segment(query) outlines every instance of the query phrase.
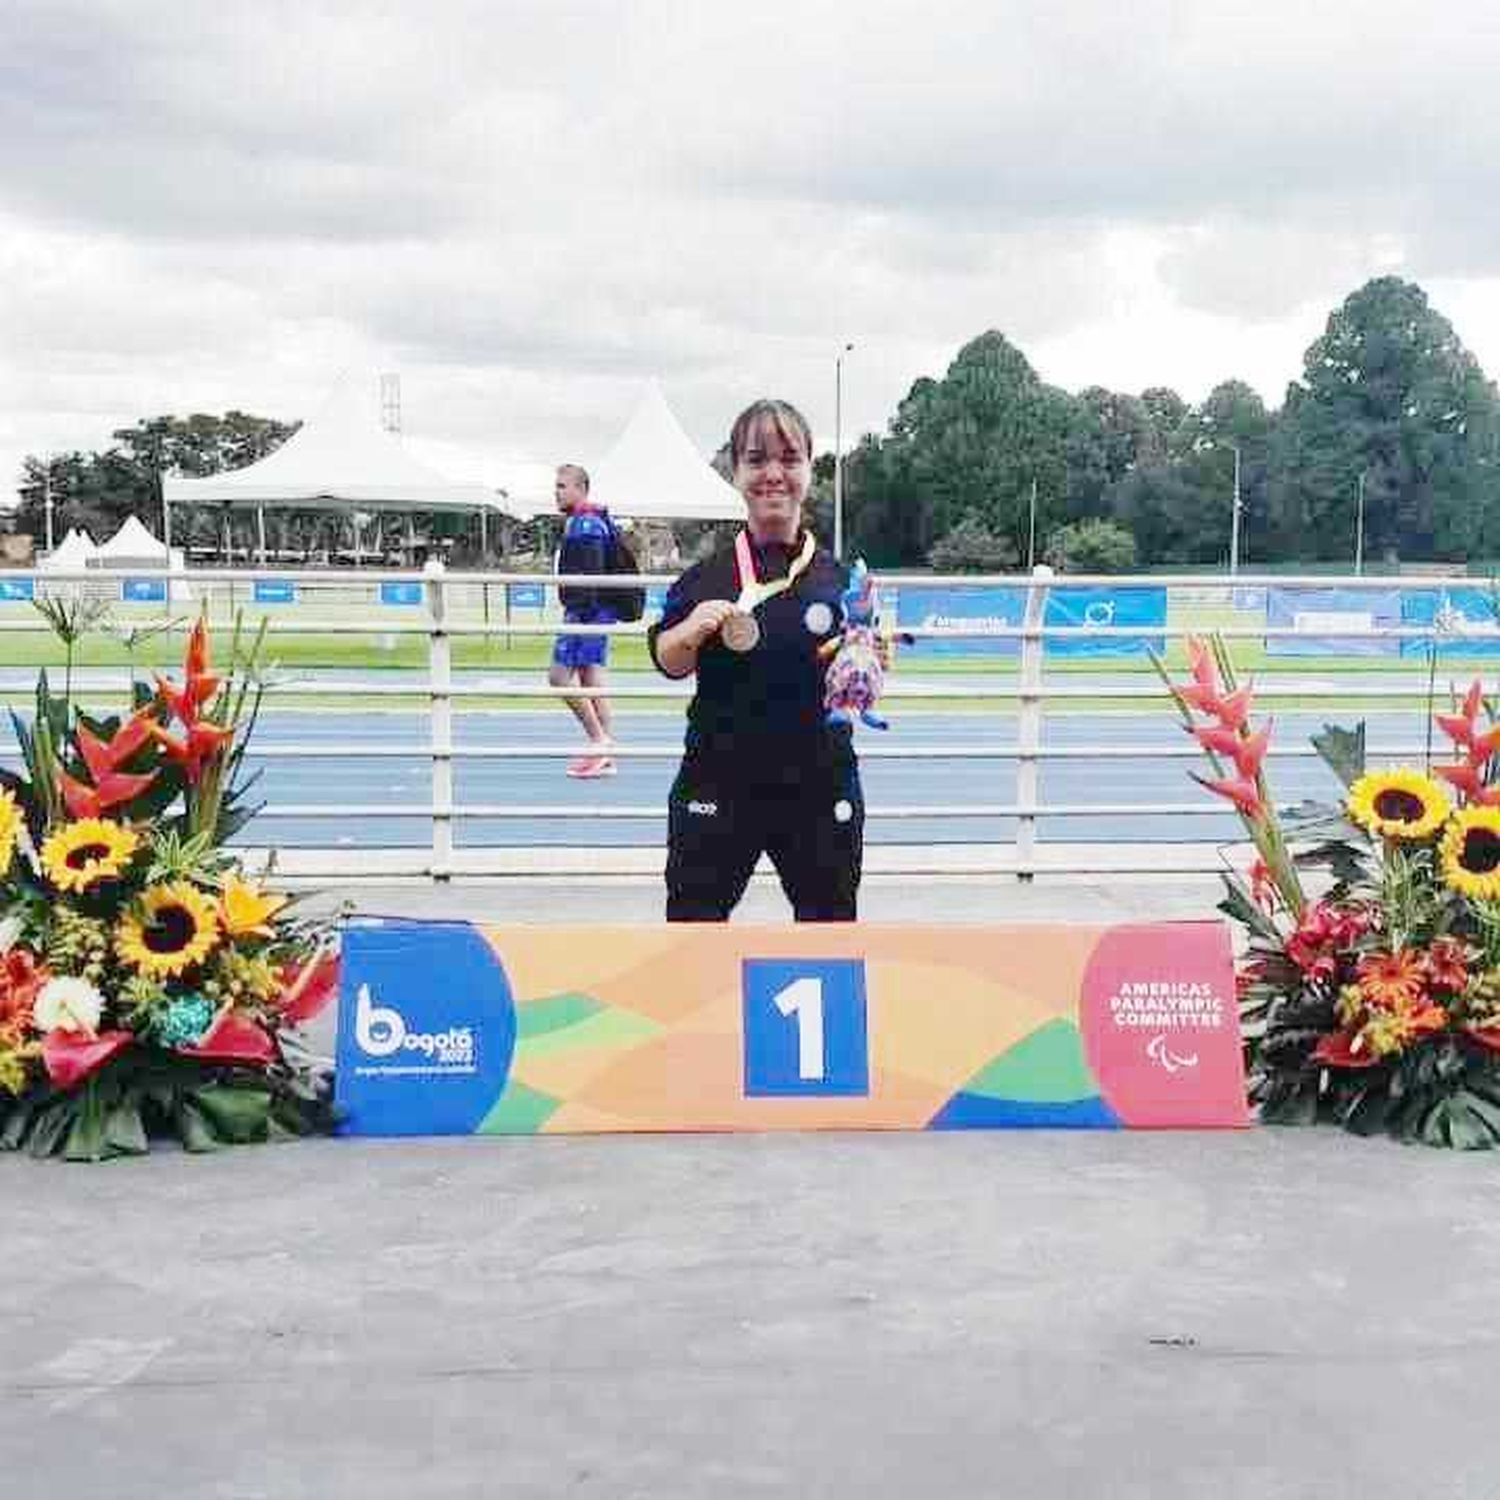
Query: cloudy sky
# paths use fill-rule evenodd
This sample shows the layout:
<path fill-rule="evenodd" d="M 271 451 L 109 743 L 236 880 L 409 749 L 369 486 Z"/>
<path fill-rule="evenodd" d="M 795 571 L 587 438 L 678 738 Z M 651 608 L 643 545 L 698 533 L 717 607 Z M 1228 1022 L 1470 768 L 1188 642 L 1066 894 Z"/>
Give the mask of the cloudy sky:
<path fill-rule="evenodd" d="M 164 0 L 6 0 L 0 12 L 0 455 L 8 481 L 25 452 L 105 445 L 110 428 L 153 413 L 240 408 L 287 418 L 308 414 L 342 372 L 400 371 L 408 443 L 456 474 L 527 489 L 557 460 L 601 454 L 652 374 L 705 452 L 717 445 L 739 405 L 765 392 L 796 399 L 831 444 L 835 353 L 847 341 L 846 431 L 881 428 L 914 377 L 940 373 L 968 336 L 999 327 L 1059 385 L 1175 386 L 1191 400 L 1238 374 L 1276 403 L 1331 306 L 1367 276 L 1392 271 L 1418 279 L 1492 373 L 1500 373 L 1499 6 L 1467 0 L 1437 10 L 1384 0 L 1132 0 L 906 0 L 597 1 L 190 5 Z"/>

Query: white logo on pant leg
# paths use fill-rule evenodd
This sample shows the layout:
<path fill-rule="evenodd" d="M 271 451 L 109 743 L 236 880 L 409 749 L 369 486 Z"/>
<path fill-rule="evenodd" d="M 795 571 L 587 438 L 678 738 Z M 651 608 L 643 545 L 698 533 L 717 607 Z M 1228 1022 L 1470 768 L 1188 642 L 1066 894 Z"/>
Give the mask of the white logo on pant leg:
<path fill-rule="evenodd" d="M 841 799 L 835 805 L 833 810 L 835 821 L 841 824 L 848 823 L 852 819 L 854 810 L 851 803 L 847 800 Z"/>
<path fill-rule="evenodd" d="M 691 815 L 707 817 L 712 817 L 718 814 L 718 802 L 694 800 L 687 803 L 687 812 Z"/>

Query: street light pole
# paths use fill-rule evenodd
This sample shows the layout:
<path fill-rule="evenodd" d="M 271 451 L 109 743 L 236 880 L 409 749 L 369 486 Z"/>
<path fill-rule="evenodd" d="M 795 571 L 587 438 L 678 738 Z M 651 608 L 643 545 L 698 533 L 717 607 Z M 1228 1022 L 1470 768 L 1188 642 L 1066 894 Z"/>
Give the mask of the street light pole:
<path fill-rule="evenodd" d="M 1357 486 L 1357 517 L 1356 540 L 1355 571 L 1356 576 L 1362 576 L 1363 566 L 1364 520 L 1366 474 L 1361 470 Z"/>
<path fill-rule="evenodd" d="M 1234 460 L 1230 568 L 1231 578 L 1237 575 L 1239 563 L 1240 539 L 1240 528 L 1242 508 L 1241 489 L 1241 452 L 1239 443 L 1231 444 Z"/>
<path fill-rule="evenodd" d="M 43 474 L 45 538 L 46 549 L 49 554 L 54 550 L 54 502 L 52 492 L 52 459 L 50 454 L 44 456 L 44 470 Z"/>
<path fill-rule="evenodd" d="M 845 355 L 853 350 L 854 344 L 846 343 L 836 358 L 834 504 L 834 558 L 842 561 L 843 547 L 843 478 L 842 447 L 842 368 Z"/>
<path fill-rule="evenodd" d="M 1030 573 L 1035 567 L 1036 522 L 1037 518 L 1038 483 L 1037 478 L 1033 476 L 1030 493 L 1027 568 Z"/>

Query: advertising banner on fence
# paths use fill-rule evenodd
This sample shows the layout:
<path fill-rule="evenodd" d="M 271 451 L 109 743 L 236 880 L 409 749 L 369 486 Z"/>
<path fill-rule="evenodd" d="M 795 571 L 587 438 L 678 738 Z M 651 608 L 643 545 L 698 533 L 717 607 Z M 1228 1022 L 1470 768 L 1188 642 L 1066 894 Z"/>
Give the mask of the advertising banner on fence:
<path fill-rule="evenodd" d="M 1044 621 L 1047 626 L 1072 627 L 1094 630 L 1134 627 L 1164 631 L 1167 617 L 1167 592 L 1165 587 L 1060 587 L 1054 587 L 1047 596 Z M 1148 650 L 1165 651 L 1165 637 L 1161 634 L 1136 636 L 1086 635 L 1045 639 L 1044 653 L 1056 657 L 1143 656 Z"/>
<path fill-rule="evenodd" d="M 895 602 L 899 629 L 926 628 L 977 628 L 1020 627 L 1024 622 L 1026 591 L 1022 588 L 962 588 L 938 586 L 903 585 Z M 908 650 L 924 656 L 1014 656 L 1019 654 L 1019 639 L 968 636 L 945 639 L 918 638 Z"/>
<path fill-rule="evenodd" d="M 1402 654 L 1422 655 L 1434 644 L 1440 654 L 1471 656 L 1500 654 L 1500 600 L 1491 589 L 1481 586 L 1460 586 L 1438 590 L 1403 590 L 1401 600 L 1401 618 L 1406 625 L 1432 628 L 1430 639 L 1408 639 L 1401 642 Z"/>
<path fill-rule="evenodd" d="M 0 579 L 0 602 L 29 602 L 35 598 L 35 584 L 32 578 L 11 578 L 9 579 Z"/>
<path fill-rule="evenodd" d="M 1398 627 L 1401 621 L 1401 597 L 1397 588 L 1368 590 L 1312 587 L 1272 587 L 1267 590 L 1266 626 L 1296 630 L 1297 636 L 1267 636 L 1266 653 L 1272 656 L 1393 656 L 1399 654 L 1399 641 L 1394 638 L 1360 638 L 1347 632 L 1361 632 L 1377 627 Z"/>
<path fill-rule="evenodd" d="M 297 602 L 297 587 L 295 581 L 286 579 L 256 579 L 253 585 L 253 602 L 260 604 L 293 604 Z"/>
<path fill-rule="evenodd" d="M 355 1134 L 540 1133 L 802 1129 L 1164 1128 L 1237 1127 L 1247 1123 L 1237 1004 L 1228 930 L 1218 921 L 1102 926 L 1051 924 L 997 927 L 844 925 L 760 928 L 711 924 L 631 927 L 501 926 L 399 922 L 352 926 L 345 935 L 336 1077 L 345 1130 Z"/>

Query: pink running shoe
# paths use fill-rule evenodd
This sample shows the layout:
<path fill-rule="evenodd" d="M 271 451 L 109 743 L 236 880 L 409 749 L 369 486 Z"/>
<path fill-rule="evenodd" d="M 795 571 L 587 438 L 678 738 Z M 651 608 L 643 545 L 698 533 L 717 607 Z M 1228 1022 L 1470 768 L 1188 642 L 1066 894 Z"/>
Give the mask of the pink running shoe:
<path fill-rule="evenodd" d="M 614 760 L 606 755 L 580 757 L 568 766 L 566 774 L 576 779 L 596 779 L 616 774 L 617 769 Z"/>

